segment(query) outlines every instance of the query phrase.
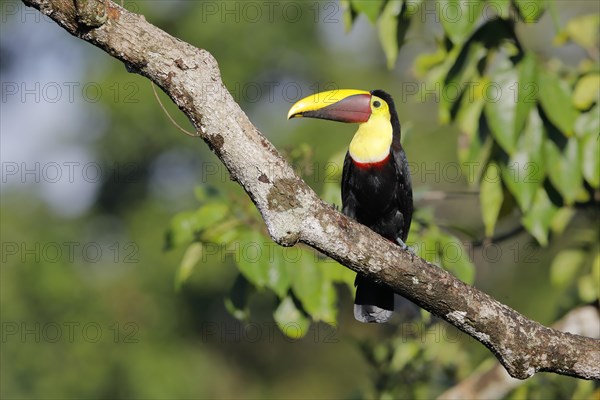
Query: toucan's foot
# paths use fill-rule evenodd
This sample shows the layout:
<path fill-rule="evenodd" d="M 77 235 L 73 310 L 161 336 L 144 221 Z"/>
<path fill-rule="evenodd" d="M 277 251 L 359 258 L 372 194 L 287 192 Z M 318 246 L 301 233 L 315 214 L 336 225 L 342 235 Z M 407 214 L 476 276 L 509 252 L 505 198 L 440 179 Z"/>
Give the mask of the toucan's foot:
<path fill-rule="evenodd" d="M 415 256 L 416 254 L 412 248 L 410 247 L 399 238 L 396 239 L 398 245 L 404 250 L 408 251 L 412 256 Z"/>
<path fill-rule="evenodd" d="M 405 244 L 402 239 L 398 238 L 397 237 L 396 241 L 399 246 L 404 250 L 405 250 L 409 249 L 408 245 Z"/>
<path fill-rule="evenodd" d="M 402 250 L 407 250 L 411 252 L 413 251 L 408 246 L 408 245 L 401 240 L 403 239 L 397 238 L 396 241 L 402 248 Z"/>
<path fill-rule="evenodd" d="M 334 210 L 339 212 L 341 211 L 338 205 L 336 204 L 330 204 L 330 205 Z"/>

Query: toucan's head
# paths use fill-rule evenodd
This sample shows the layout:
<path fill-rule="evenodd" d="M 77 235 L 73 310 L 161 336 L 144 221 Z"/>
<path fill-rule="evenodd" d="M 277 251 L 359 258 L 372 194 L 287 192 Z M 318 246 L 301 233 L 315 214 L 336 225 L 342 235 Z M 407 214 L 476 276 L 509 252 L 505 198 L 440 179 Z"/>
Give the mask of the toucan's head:
<path fill-rule="evenodd" d="M 355 161 L 362 163 L 378 162 L 387 157 L 392 141 L 396 140 L 399 146 L 400 132 L 400 126 L 391 95 L 381 90 L 366 91 L 350 89 L 340 89 L 313 94 L 303 99 L 294 104 L 288 114 L 288 119 L 299 117 L 306 117 L 361 124 L 350 145 L 350 154 Z"/>

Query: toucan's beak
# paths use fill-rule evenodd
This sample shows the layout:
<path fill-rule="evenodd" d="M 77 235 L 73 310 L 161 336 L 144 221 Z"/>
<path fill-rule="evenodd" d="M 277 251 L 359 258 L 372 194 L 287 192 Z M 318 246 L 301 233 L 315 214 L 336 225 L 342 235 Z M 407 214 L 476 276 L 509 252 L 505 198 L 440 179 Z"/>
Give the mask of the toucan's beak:
<path fill-rule="evenodd" d="M 371 115 L 371 106 L 370 104 L 371 96 L 370 92 L 359 90 L 343 89 L 321 92 L 302 99 L 293 105 L 288 114 L 288 119 L 296 117 L 305 117 L 325 119 L 335 121 L 356 123 L 367 122 Z"/>

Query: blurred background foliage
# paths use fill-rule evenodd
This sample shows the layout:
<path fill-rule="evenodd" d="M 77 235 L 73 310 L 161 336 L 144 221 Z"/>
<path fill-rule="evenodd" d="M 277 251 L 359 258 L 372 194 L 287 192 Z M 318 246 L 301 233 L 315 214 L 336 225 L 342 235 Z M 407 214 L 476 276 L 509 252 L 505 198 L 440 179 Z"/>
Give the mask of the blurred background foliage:
<path fill-rule="evenodd" d="M 2 77 L 2 241 L 1 298 L 2 340 L 0 388 L 2 398 L 433 398 L 466 377 L 493 357 L 484 347 L 444 323 L 404 304 L 391 325 L 363 326 L 352 319 L 353 273 L 303 246 L 286 249 L 272 243 L 255 208 L 204 144 L 179 133 L 164 115 L 153 96 L 150 84 L 95 48 L 76 40 L 17 1 L 3 3 L 0 73 Z M 600 175 L 598 95 L 599 91 L 598 3 L 584 1 L 343 1 L 299 2 L 170 1 L 127 2 L 123 5 L 180 39 L 210 51 L 219 62 L 225 84 L 262 133 L 283 152 L 303 178 L 330 203 L 338 204 L 342 160 L 354 128 L 308 120 L 299 125 L 284 119 L 291 104 L 312 92 L 336 88 L 382 88 L 394 95 L 403 129 L 403 143 L 411 165 L 417 210 L 408 242 L 415 251 L 531 318 L 548 325 L 579 305 L 597 302 L 600 280 L 598 213 Z M 511 398 L 591 398 L 598 395 L 598 384 L 540 373 L 507 396 Z M 163 94 L 159 97 L 182 126 L 187 122 Z M 63 95 L 53 101 L 57 85 Z"/>

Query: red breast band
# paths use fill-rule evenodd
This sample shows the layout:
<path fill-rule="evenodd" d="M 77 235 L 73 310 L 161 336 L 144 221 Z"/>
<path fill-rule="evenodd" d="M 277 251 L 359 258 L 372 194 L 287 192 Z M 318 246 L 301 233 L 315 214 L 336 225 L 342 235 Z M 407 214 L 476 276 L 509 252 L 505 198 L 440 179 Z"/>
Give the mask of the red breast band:
<path fill-rule="evenodd" d="M 352 162 L 355 164 L 354 165 L 361 169 L 370 169 L 374 168 L 379 169 L 383 168 L 390 160 L 390 154 L 388 154 L 387 157 L 380 161 L 375 162 L 371 163 L 364 163 L 358 162 L 352 158 Z"/>

